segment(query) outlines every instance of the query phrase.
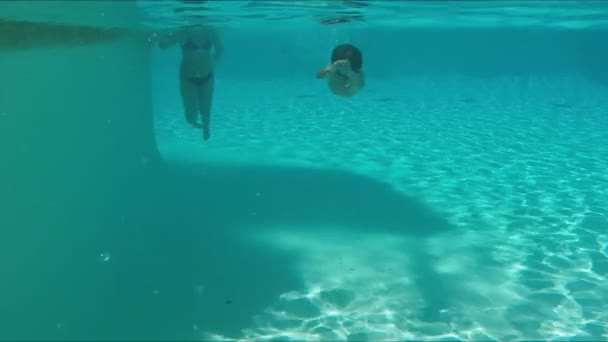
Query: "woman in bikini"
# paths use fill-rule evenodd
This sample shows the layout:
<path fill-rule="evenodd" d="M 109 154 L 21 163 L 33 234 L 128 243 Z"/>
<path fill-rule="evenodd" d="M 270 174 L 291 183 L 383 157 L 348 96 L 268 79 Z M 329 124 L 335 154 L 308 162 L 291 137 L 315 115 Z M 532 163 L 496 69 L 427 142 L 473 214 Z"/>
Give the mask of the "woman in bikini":
<path fill-rule="evenodd" d="M 211 105 L 214 89 L 214 64 L 219 61 L 223 53 L 223 45 L 216 31 L 206 26 L 193 26 L 162 33 L 158 39 L 160 49 L 167 49 L 179 43 L 182 50 L 182 58 L 179 72 L 180 88 L 186 119 L 193 127 L 202 128 L 204 140 L 208 140 L 210 136 Z M 200 113 L 201 123 L 197 120 Z"/>
<path fill-rule="evenodd" d="M 331 63 L 317 72 L 318 79 L 327 78 L 330 90 L 336 95 L 348 97 L 352 96 L 365 86 L 365 78 L 362 69 L 362 53 L 358 48 L 350 44 L 342 44 L 333 49 L 331 57 Z"/>

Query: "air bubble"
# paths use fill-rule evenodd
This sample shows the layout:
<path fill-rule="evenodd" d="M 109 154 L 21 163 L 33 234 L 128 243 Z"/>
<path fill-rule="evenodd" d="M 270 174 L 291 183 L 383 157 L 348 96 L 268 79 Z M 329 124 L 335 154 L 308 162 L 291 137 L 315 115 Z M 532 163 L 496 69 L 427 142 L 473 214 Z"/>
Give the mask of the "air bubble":
<path fill-rule="evenodd" d="M 99 254 L 99 258 L 100 262 L 105 263 L 109 262 L 111 258 L 111 257 L 110 253 L 106 252 L 104 252 Z"/>
<path fill-rule="evenodd" d="M 199 285 L 195 286 L 194 291 L 195 295 L 200 296 L 202 296 L 205 290 L 205 286 L 201 284 L 202 285 Z"/>

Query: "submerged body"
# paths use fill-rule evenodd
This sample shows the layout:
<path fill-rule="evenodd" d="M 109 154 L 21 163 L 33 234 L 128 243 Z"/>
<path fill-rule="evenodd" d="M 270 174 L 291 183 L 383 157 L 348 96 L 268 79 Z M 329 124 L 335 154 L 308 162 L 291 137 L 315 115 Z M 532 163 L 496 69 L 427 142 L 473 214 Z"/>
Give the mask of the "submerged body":
<path fill-rule="evenodd" d="M 179 44 L 182 50 L 182 57 L 179 70 L 180 92 L 182 97 L 186 120 L 194 127 L 203 129 L 203 138 L 207 141 L 210 137 L 211 106 L 214 89 L 214 66 L 223 53 L 223 46 L 216 31 L 209 27 L 203 26 L 197 26 L 174 30 L 164 33 L 159 39 L 159 47 L 163 50 Z M 201 120 L 200 124 L 198 121 L 199 113 Z"/>
<path fill-rule="evenodd" d="M 332 52 L 331 63 L 317 72 L 317 78 L 327 78 L 329 89 L 336 95 L 348 97 L 355 95 L 359 90 L 365 86 L 365 77 L 362 70 L 362 55 L 359 49 L 350 44 L 343 44 L 336 47 Z"/>

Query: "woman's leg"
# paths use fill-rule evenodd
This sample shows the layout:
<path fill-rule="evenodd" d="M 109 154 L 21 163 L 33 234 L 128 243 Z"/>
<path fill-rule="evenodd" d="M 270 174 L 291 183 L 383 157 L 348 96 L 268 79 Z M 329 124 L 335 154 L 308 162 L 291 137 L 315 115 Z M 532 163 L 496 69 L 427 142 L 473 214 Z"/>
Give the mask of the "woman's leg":
<path fill-rule="evenodd" d="M 199 88 L 197 84 L 187 79 L 180 78 L 180 90 L 182 98 L 185 115 L 185 117 L 188 123 L 195 127 L 200 128 L 203 126 L 197 122 L 198 113 L 199 105 L 199 93 Z"/>
<path fill-rule="evenodd" d="M 204 140 L 208 140 L 210 137 L 211 108 L 214 91 L 214 76 L 211 75 L 198 89 L 199 103 L 199 109 L 201 114 Z"/>

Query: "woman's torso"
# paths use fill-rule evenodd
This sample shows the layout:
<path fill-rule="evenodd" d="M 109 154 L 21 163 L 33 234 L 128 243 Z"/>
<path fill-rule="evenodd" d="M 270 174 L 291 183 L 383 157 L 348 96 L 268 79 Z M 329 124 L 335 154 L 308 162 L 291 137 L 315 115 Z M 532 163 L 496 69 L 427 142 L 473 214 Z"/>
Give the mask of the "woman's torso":
<path fill-rule="evenodd" d="M 212 43 L 212 32 L 204 28 L 195 28 L 184 30 L 180 35 L 179 44 L 181 45 L 182 51 L 182 59 L 180 69 L 180 75 L 183 77 L 204 77 L 213 72 L 214 67 L 211 53 Z"/>

